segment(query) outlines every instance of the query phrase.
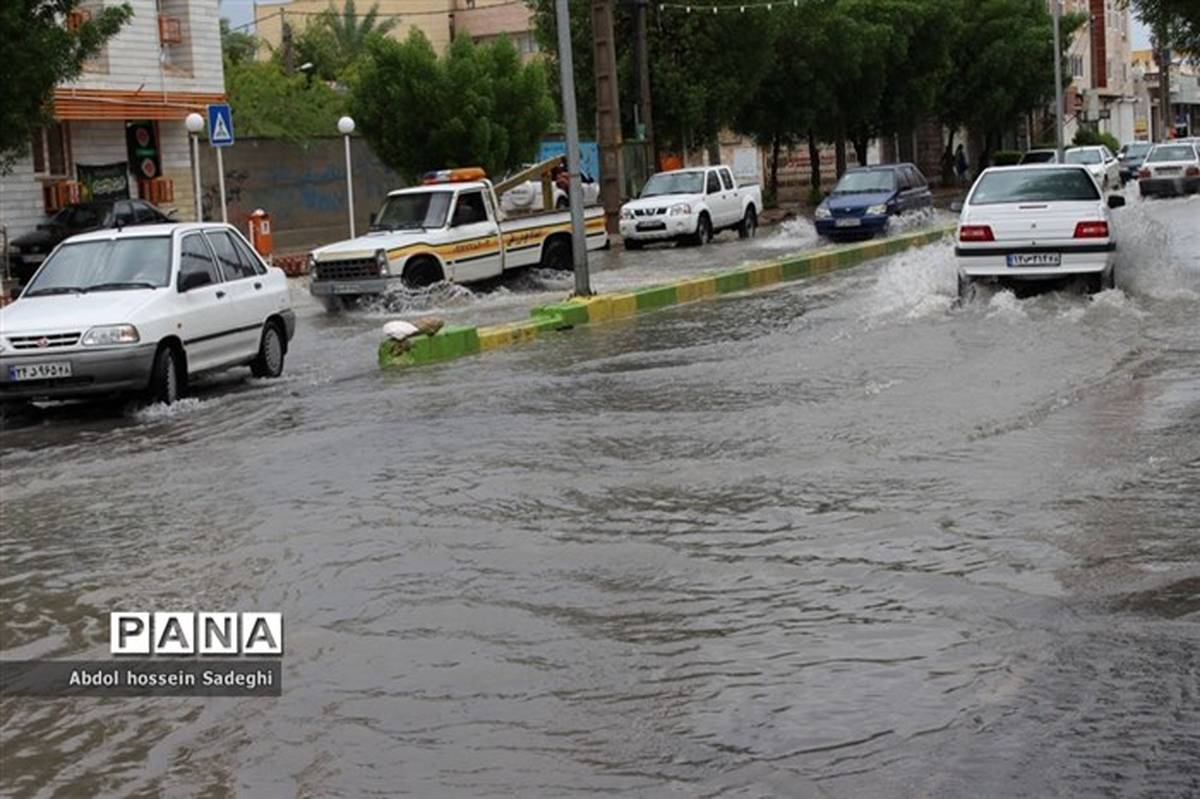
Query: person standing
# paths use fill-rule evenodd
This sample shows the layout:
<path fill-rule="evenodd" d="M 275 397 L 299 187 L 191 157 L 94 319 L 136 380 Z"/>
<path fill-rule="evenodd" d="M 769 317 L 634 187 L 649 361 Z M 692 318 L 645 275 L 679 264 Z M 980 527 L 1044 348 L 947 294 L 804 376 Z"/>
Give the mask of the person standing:
<path fill-rule="evenodd" d="M 967 183 L 967 177 L 969 169 L 969 163 L 965 151 L 964 145 L 961 142 L 957 147 L 955 154 L 955 167 L 960 185 Z"/>

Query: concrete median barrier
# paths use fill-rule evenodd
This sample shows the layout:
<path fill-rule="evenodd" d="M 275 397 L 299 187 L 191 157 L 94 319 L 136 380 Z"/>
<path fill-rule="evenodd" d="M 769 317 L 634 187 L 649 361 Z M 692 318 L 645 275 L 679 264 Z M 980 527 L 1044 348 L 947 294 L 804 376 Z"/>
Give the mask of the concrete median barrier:
<path fill-rule="evenodd" d="M 816 276 L 851 267 L 937 241 L 953 233 L 954 226 L 939 227 L 851 245 L 837 246 L 709 274 L 700 275 L 625 292 L 570 299 L 532 309 L 529 319 L 488 326 L 447 326 L 433 336 L 418 336 L 402 343 L 387 338 L 379 347 L 378 360 L 381 368 L 394 368 L 441 362 L 531 341 L 546 334 L 570 329 L 578 325 L 608 322 L 667 307 Z"/>

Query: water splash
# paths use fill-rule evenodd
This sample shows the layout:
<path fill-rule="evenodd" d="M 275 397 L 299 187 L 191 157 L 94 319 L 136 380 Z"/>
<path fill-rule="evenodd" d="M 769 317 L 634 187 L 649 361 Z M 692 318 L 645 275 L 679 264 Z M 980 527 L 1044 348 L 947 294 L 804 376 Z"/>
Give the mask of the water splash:
<path fill-rule="evenodd" d="M 771 235 L 762 237 L 758 240 L 759 245 L 765 248 L 775 250 L 798 250 L 813 246 L 818 241 L 819 237 L 813 223 L 805 217 L 797 216 L 785 220 L 780 224 L 777 231 Z"/>
<path fill-rule="evenodd" d="M 866 299 L 863 316 L 868 318 L 901 315 L 908 319 L 923 318 L 943 314 L 953 306 L 957 299 L 957 269 L 953 254 L 953 245 L 949 242 L 942 242 L 928 247 L 909 250 L 890 259 L 880 270 L 877 280 Z"/>
<path fill-rule="evenodd" d="M 1118 285 L 1133 295 L 1161 300 L 1184 299 L 1200 299 L 1200 249 L 1185 239 L 1196 236 L 1194 230 L 1171 225 L 1163 220 L 1161 208 L 1169 203 L 1200 204 L 1200 195 L 1183 200 L 1136 200 L 1114 214 L 1119 239 L 1118 262 Z"/>
<path fill-rule="evenodd" d="M 172 404 L 156 403 L 133 410 L 133 418 L 141 422 L 154 422 L 178 419 L 183 416 L 190 415 L 199 411 L 207 404 L 195 397 L 188 397 L 179 400 Z"/>

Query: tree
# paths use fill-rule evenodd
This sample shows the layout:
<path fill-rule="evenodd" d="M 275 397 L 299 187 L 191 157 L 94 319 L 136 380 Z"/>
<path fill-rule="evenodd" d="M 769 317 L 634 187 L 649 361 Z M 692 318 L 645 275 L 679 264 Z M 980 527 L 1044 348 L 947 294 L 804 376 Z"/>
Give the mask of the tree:
<path fill-rule="evenodd" d="M 0 41 L 4 42 L 5 77 L 0 83 L 0 173 L 10 170 L 16 158 L 26 151 L 34 130 L 50 118 L 49 110 L 55 87 L 79 77 L 86 61 L 100 52 L 104 45 L 132 16 L 132 8 L 126 3 L 107 7 L 93 13 L 90 19 L 68 29 L 64 23 L 70 13 L 78 8 L 80 0 L 6 0 L 0 7 Z"/>
<path fill-rule="evenodd" d="M 297 50 L 303 60 L 313 63 L 317 75 L 327 80 L 338 80 L 343 78 L 348 70 L 366 51 L 368 43 L 384 36 L 395 27 L 397 20 L 393 18 L 378 19 L 379 8 L 377 3 L 371 6 L 367 13 L 361 16 L 357 14 L 355 0 L 346 0 L 340 12 L 332 5 L 307 26 L 297 41 Z"/>
<path fill-rule="evenodd" d="M 1200 3 L 1195 0 L 1123 0 L 1126 5 L 1131 4 L 1136 14 L 1157 36 L 1161 37 L 1175 49 L 1188 52 L 1200 58 Z"/>
<path fill-rule="evenodd" d="M 539 143 L 556 116 L 542 61 L 522 64 L 516 48 L 504 37 L 492 44 L 476 46 L 467 36 L 455 39 L 445 56 L 439 59 L 428 39 L 415 27 L 404 42 L 376 36 L 367 45 L 367 55 L 359 64 L 350 86 L 350 111 L 370 145 L 382 161 L 411 182 L 426 170 L 479 165 L 495 176 L 535 157 Z"/>
<path fill-rule="evenodd" d="M 299 141 L 335 135 L 337 119 L 345 112 L 346 98 L 320 81 L 314 81 L 303 75 L 286 75 L 276 61 L 250 61 L 227 65 L 225 75 L 226 93 L 236 119 L 239 135 L 278 138 Z"/>
<path fill-rule="evenodd" d="M 227 69 L 231 66 L 236 66 L 254 60 L 258 47 L 258 39 L 254 36 L 245 32 L 232 30 L 228 18 L 220 18 L 220 30 L 223 58 Z"/>

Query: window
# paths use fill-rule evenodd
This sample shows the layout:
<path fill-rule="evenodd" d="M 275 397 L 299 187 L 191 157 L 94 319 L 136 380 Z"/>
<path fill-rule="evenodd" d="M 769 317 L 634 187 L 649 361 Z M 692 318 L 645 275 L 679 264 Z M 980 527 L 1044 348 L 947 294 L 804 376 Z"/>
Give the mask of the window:
<path fill-rule="evenodd" d="M 23 296 L 30 296 L 69 293 L 84 290 L 118 290 L 161 287 L 169 285 L 171 240 L 165 236 L 150 237 L 131 237 L 115 240 L 91 241 L 64 244 L 48 259 L 27 288 Z"/>
<path fill-rule="evenodd" d="M 252 267 L 256 274 L 261 275 L 266 274 L 266 269 L 261 260 L 244 241 L 240 236 L 230 234 L 230 237 L 242 258 L 243 263 L 248 264 Z"/>
<path fill-rule="evenodd" d="M 721 192 L 721 183 L 716 170 L 708 171 L 707 178 L 707 184 L 706 191 L 709 195 Z"/>
<path fill-rule="evenodd" d="M 119 201 L 114 206 L 114 224 L 121 227 L 131 225 L 135 223 L 134 213 L 131 203 L 127 201 Z"/>
<path fill-rule="evenodd" d="M 188 280 L 188 275 L 203 274 L 207 279 L 196 285 L 202 285 L 222 282 L 202 233 L 194 233 L 183 236 L 180 253 L 179 285 L 183 286 Z"/>
<path fill-rule="evenodd" d="M 914 187 L 914 183 L 911 168 L 904 166 L 897 171 L 898 190 L 902 191 L 906 191 Z"/>
<path fill-rule="evenodd" d="M 722 168 L 719 172 L 723 185 L 726 190 L 730 190 L 734 188 L 733 180 L 730 171 L 726 168 Z"/>
<path fill-rule="evenodd" d="M 147 203 L 143 202 L 133 202 L 135 218 L 135 224 L 147 224 L 166 221 L 162 214 Z"/>
<path fill-rule="evenodd" d="M 483 200 L 482 193 L 478 191 L 469 191 L 459 195 L 453 218 L 452 226 L 463 226 L 487 221 L 488 217 Z"/>
<path fill-rule="evenodd" d="M 32 151 L 35 175 L 42 177 L 55 177 L 64 178 L 68 177 L 69 153 L 69 136 L 66 124 L 61 122 L 35 129 L 32 139 Z"/>
<path fill-rule="evenodd" d="M 228 233 L 223 231 L 209 231 L 206 235 L 215 253 L 225 280 L 232 281 L 256 276 L 257 273 L 252 262 L 246 262 L 235 246 Z"/>

